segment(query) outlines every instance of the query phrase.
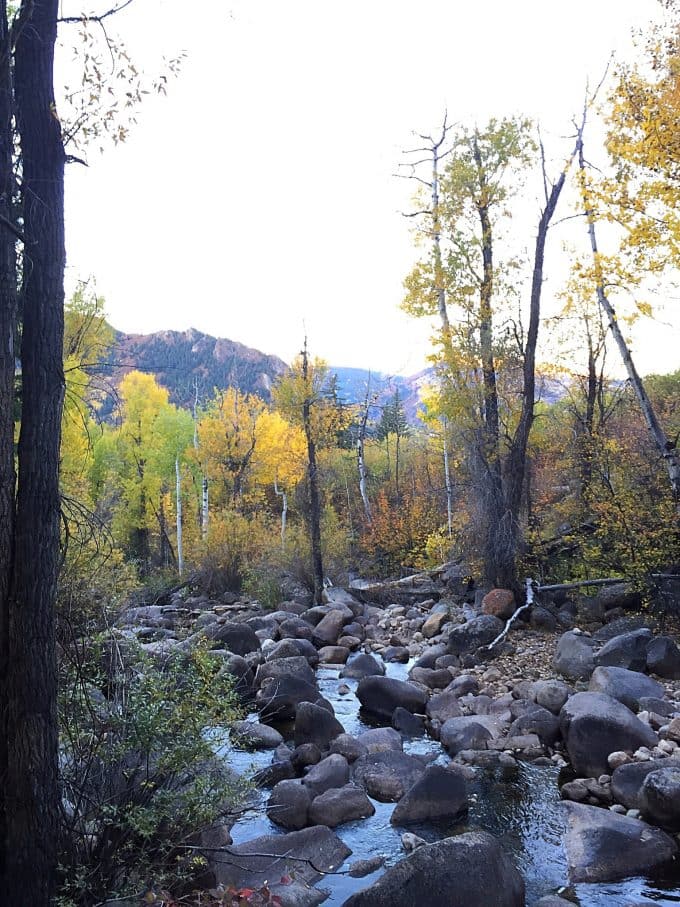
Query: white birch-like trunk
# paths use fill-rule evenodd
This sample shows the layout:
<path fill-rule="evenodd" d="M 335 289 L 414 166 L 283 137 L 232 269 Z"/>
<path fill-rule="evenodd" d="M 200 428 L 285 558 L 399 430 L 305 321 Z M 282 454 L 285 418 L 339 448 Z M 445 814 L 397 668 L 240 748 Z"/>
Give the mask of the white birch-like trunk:
<path fill-rule="evenodd" d="M 203 476 L 202 483 L 201 523 L 201 536 L 203 541 L 205 541 L 208 533 L 209 511 L 209 491 L 208 480 L 206 476 Z"/>
<path fill-rule="evenodd" d="M 177 549 L 177 555 L 178 573 L 181 578 L 183 572 L 183 548 L 182 525 L 182 509 L 181 486 L 181 477 L 179 459 L 177 456 L 175 463 L 176 479 L 176 527 Z"/>
<path fill-rule="evenodd" d="M 364 456 L 364 446 L 363 437 L 360 436 L 357 440 L 357 455 L 359 479 L 359 488 L 367 523 L 372 523 L 372 516 L 370 504 L 367 491 L 366 483 L 367 473 Z"/>
<path fill-rule="evenodd" d="M 452 486 L 450 474 L 447 432 L 447 419 L 443 419 L 443 447 L 445 484 L 447 501 L 447 518 L 448 538 L 452 539 L 452 520 L 453 498 Z"/>
<path fill-rule="evenodd" d="M 281 545 L 282 549 L 285 548 L 285 539 L 287 523 L 288 501 L 286 492 L 282 490 L 279 490 L 277 482 L 275 479 L 274 487 L 275 493 L 282 498 L 281 529 Z"/>

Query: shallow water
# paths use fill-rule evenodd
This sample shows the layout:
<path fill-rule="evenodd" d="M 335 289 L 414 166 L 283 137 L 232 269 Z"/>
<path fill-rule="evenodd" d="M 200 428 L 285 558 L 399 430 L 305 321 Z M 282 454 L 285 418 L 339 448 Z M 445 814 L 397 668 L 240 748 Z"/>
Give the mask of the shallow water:
<path fill-rule="evenodd" d="M 559 892 L 582 907 L 625 907 L 633 902 L 666 905 L 680 905 L 680 861 L 653 877 L 630 878 L 616 883 L 580 884 L 569 886 L 562 842 L 565 825 L 557 783 L 557 769 L 521 763 L 518 775 L 513 781 L 502 781 L 488 773 L 470 788 L 477 798 L 464 819 L 450 825 L 441 826 L 425 825 L 406 828 L 393 827 L 389 820 L 395 804 L 372 801 L 377 812 L 371 817 L 345 824 L 334 830 L 353 852 L 338 874 L 326 876 L 317 886 L 331 892 L 325 905 L 341 905 L 350 894 L 369 885 L 382 875 L 382 869 L 360 880 L 345 874 L 351 862 L 378 854 L 386 856 L 386 865 L 390 865 L 405 857 L 401 842 L 401 832 L 408 830 L 431 842 L 470 830 L 486 830 L 497 836 L 511 854 L 527 885 L 527 907 L 533 907 L 542 896 Z M 355 694 L 357 681 L 339 679 L 337 669 L 321 667 L 317 676 L 322 695 L 333 703 L 336 715 L 348 733 L 355 734 L 380 725 L 361 712 Z M 263 834 L 282 833 L 263 813 L 268 791 L 257 794 L 253 810 L 242 817 L 232 829 L 234 843 L 239 844 Z M 247 770 L 250 762 L 257 769 L 271 760 L 271 753 L 247 753 L 232 751 L 229 755 L 230 764 L 240 773 Z M 439 744 L 427 737 L 404 741 L 405 752 L 442 754 Z M 388 664 L 386 674 L 405 680 L 410 665 Z M 351 689 L 349 694 L 341 695 L 337 689 L 343 682 Z"/>

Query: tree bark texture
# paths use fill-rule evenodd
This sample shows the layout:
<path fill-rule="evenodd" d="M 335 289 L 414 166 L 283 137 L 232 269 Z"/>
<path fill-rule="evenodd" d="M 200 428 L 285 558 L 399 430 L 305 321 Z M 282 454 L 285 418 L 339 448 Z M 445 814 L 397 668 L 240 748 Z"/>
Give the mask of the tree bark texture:
<path fill-rule="evenodd" d="M 302 409 L 303 425 L 307 447 L 307 470 L 309 505 L 309 526 L 312 562 L 314 604 L 321 604 L 323 588 L 323 569 L 321 539 L 321 504 L 318 475 L 318 467 L 316 457 L 316 446 L 313 434 L 311 408 L 313 404 L 309 382 L 309 373 L 306 341 L 302 361 L 305 392 Z"/>

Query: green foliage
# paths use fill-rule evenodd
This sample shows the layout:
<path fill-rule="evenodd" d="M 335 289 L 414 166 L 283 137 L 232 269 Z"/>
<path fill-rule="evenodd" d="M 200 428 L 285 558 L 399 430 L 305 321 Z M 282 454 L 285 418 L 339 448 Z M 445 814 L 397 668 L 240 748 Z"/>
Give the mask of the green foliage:
<path fill-rule="evenodd" d="M 62 787 L 64 802 L 61 866 L 61 905 L 90 905 L 107 897 L 132 895 L 146 888 L 151 878 L 166 886 L 189 877 L 195 867 L 182 848 L 188 836 L 219 818 L 237 802 L 242 790 L 216 752 L 226 745 L 227 728 L 238 715 L 231 677 L 221 669 L 221 662 L 202 649 L 165 659 L 162 664 L 153 664 L 128 640 L 109 633 L 77 659 L 63 659 L 60 710 Z"/>

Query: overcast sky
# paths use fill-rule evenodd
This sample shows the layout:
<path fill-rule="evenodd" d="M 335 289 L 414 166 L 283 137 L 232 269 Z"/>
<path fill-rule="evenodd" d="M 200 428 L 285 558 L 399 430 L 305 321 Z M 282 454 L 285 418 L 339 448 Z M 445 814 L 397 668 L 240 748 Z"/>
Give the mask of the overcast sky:
<path fill-rule="evenodd" d="M 432 132 L 447 108 L 450 119 L 483 124 L 488 117 L 524 113 L 541 120 L 547 145 L 559 157 L 573 115 L 581 108 L 586 78 L 598 82 L 611 52 L 630 53 L 631 29 L 644 26 L 657 11 L 657 0 L 469 0 L 289 0 L 201 0 L 136 0 L 110 26 L 124 37 L 136 62 L 153 75 L 162 57 L 186 50 L 187 58 L 167 97 L 146 101 L 128 142 L 103 154 L 88 151 L 89 168 L 70 165 L 67 178 L 68 280 L 94 276 L 113 325 L 129 333 L 193 327 L 291 359 L 308 333 L 311 352 L 335 363 L 411 374 L 423 367 L 429 329 L 398 311 L 404 277 L 415 257 L 408 224 L 400 212 L 408 208 L 411 187 L 393 177 L 403 149 L 413 145 L 412 131 Z M 636 353 L 643 371 L 678 368 L 678 319 L 636 337 Z M 560 236 L 555 237 L 547 269 L 559 270 Z M 83 5 L 65 0 L 68 13 Z"/>

